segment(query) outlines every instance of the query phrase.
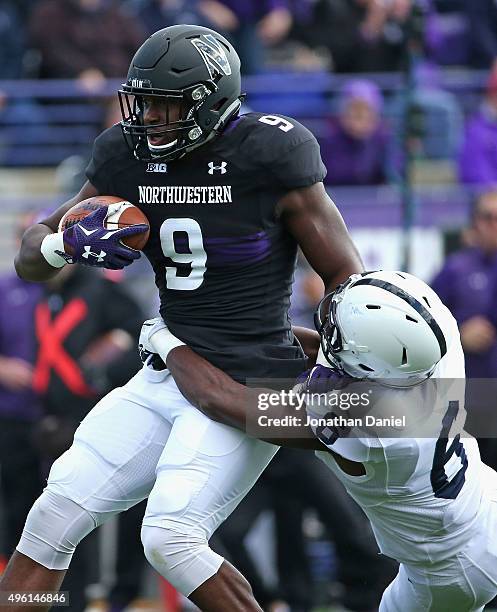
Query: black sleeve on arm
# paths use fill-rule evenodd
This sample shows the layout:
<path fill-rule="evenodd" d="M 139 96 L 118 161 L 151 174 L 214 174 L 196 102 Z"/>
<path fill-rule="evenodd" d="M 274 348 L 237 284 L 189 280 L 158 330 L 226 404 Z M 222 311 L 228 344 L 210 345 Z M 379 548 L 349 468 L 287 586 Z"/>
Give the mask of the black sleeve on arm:
<path fill-rule="evenodd" d="M 289 233 L 294 237 L 312 267 L 324 281 L 326 290 L 329 291 L 353 273 L 364 270 L 359 255 L 351 240 L 344 222 L 338 210 L 327 194 L 322 182 L 326 175 L 326 168 L 321 159 L 319 144 L 313 134 L 299 122 L 284 116 L 252 114 L 250 121 L 250 133 L 243 144 L 263 169 L 262 174 L 267 182 L 266 187 L 279 191 L 279 199 L 274 212 L 276 217 L 280 217 Z"/>
<path fill-rule="evenodd" d="M 297 144 L 273 161 L 269 171 L 274 175 L 280 185 L 288 190 L 309 186 L 323 181 L 326 175 L 326 169 L 321 159 L 319 144 L 313 135 L 309 133 L 310 137 L 306 140 Z"/>
<path fill-rule="evenodd" d="M 250 130 L 240 149 L 258 166 L 267 188 L 276 188 L 284 192 L 301 187 L 309 186 L 322 181 L 326 175 L 326 169 L 321 159 L 319 144 L 313 134 L 304 126 L 295 120 L 281 115 L 265 115 L 253 113 L 250 117 Z"/>
<path fill-rule="evenodd" d="M 92 152 L 92 156 L 86 170 L 86 175 L 91 184 L 95 186 L 99 193 L 103 195 L 113 193 L 112 179 L 115 172 L 121 168 L 126 161 L 129 161 L 130 155 L 122 136 L 120 125 L 115 125 L 103 132 L 95 139 Z"/>

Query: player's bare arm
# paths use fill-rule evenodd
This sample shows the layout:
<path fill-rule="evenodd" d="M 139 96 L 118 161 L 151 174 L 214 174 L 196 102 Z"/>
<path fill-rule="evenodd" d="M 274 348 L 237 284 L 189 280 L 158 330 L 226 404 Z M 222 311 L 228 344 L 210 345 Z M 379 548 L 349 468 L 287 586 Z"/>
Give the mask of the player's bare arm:
<path fill-rule="evenodd" d="M 245 431 L 247 416 L 257 412 L 260 393 L 267 393 L 268 389 L 244 387 L 186 346 L 180 346 L 172 349 L 167 358 L 167 365 L 178 387 L 185 397 L 211 419 L 236 428 Z M 294 433 L 299 430 L 302 437 L 282 438 L 263 438 L 261 429 L 261 439 L 280 446 L 329 452 L 342 471 L 352 476 L 361 476 L 366 473 L 362 463 L 347 459 L 327 448 L 323 444 L 313 433 L 311 428 L 303 423 L 293 426 Z M 272 405 L 268 414 L 271 418 L 283 418 L 287 416 L 294 416 L 294 409 L 286 405 Z"/>
<path fill-rule="evenodd" d="M 258 409 L 258 401 L 261 393 L 267 393 L 269 389 L 257 388 L 249 388 L 241 384 L 197 354 L 187 346 L 179 346 L 170 351 L 167 358 L 167 366 L 182 394 L 205 414 L 214 420 L 241 430 L 245 432 L 247 415 L 256 413 Z M 303 423 L 297 427 L 301 430 L 302 438 L 276 439 L 260 438 L 277 445 L 318 450 L 323 450 L 323 445 L 314 436 L 310 428 Z M 271 406 L 271 418 L 281 418 L 294 415 L 294 409 L 284 405 Z"/>
<path fill-rule="evenodd" d="M 330 292 L 352 274 L 362 272 L 364 268 L 359 254 L 352 241 L 342 217 L 336 206 L 326 193 L 323 183 L 319 182 L 309 187 L 291 190 L 279 202 L 276 211 L 280 216 L 287 229 L 297 241 L 305 256 L 312 267 L 324 282 L 326 294 Z"/>
<path fill-rule="evenodd" d="M 99 194 L 93 185 L 87 181 L 75 196 L 63 204 L 48 217 L 30 227 L 24 234 L 19 252 L 15 259 L 15 267 L 18 275 L 25 280 L 32 281 L 45 281 L 56 275 L 61 269 L 50 265 L 41 253 L 41 245 L 45 237 L 57 231 L 59 222 L 65 213 L 74 205 L 88 198 Z"/>
<path fill-rule="evenodd" d="M 314 330 L 299 326 L 292 326 L 292 330 L 299 341 L 307 357 L 307 367 L 311 367 L 315 365 L 319 349 L 320 341 L 319 334 Z"/>

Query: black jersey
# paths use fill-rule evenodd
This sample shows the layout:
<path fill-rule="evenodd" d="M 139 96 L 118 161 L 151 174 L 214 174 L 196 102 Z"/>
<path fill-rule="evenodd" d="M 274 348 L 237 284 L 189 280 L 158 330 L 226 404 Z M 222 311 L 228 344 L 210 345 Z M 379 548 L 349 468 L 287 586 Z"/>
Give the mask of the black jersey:
<path fill-rule="evenodd" d="M 291 331 L 288 312 L 297 248 L 296 243 L 275 215 L 276 204 L 287 191 L 322 181 L 326 173 L 316 139 L 305 127 L 293 120 L 280 116 L 250 113 L 233 120 L 221 135 L 178 160 L 167 163 L 138 162 L 128 152 L 118 124 L 97 137 L 87 173 L 88 179 L 102 195 L 115 195 L 136 204 L 149 219 L 151 230 L 144 252 L 152 264 L 161 301 L 161 314 L 172 332 L 208 360 L 241 382 L 247 378 L 270 377 L 292 377 L 304 368 L 303 354 Z"/>

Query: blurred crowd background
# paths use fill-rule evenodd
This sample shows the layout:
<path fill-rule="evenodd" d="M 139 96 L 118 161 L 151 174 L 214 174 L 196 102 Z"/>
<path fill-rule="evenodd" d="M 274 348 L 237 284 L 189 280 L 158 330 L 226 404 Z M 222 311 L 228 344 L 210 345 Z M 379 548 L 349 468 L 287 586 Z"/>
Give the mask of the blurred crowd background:
<path fill-rule="evenodd" d="M 136 262 L 126 273 L 102 273 L 68 267 L 53 281 L 42 286 L 22 282 L 13 273 L 13 256 L 24 228 L 80 189 L 95 135 L 120 119 L 116 93 L 136 48 L 155 30 L 178 23 L 196 23 L 216 29 L 233 41 L 241 57 L 247 110 L 286 114 L 304 123 L 317 136 L 328 171 L 325 186 L 343 214 L 368 269 L 403 267 L 432 283 L 459 322 L 470 377 L 495 378 L 497 373 L 497 154 L 497 3 L 489 0 L 0 0 L 0 368 L 0 573 L 17 541 L 29 508 L 41 490 L 52 461 L 69 446 L 76 425 L 104 393 L 127 380 L 140 367 L 134 346 L 142 319 L 157 313 L 157 295 L 147 261 Z M 275 612 L 325 610 L 375 611 L 381 592 L 397 569 L 379 556 L 366 519 L 323 465 L 304 451 L 282 450 L 248 497 L 214 537 L 214 546 L 246 574 L 265 609 Z M 63 587 L 71 590 L 71 610 L 140 608 L 176 611 L 189 606 L 146 568 L 139 537 L 142 504 L 83 541 Z M 312 327 L 312 314 L 324 287 L 303 260 L 296 272 L 292 309 L 293 323 Z M 497 468 L 496 441 L 480 440 L 485 461 Z"/>

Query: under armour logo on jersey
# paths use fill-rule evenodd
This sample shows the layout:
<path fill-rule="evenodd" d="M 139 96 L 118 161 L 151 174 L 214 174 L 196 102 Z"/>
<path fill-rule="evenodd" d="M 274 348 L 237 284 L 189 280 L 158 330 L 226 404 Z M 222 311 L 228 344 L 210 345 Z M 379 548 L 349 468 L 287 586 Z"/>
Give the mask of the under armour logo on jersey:
<path fill-rule="evenodd" d="M 91 257 L 97 258 L 96 259 L 98 263 L 104 262 L 103 261 L 106 256 L 106 252 L 100 250 L 100 254 L 95 253 L 91 251 L 91 247 L 89 246 L 85 246 L 84 249 L 85 252 L 82 255 L 82 257 L 88 259 Z"/>
<path fill-rule="evenodd" d="M 208 173 L 212 176 L 215 172 L 219 172 L 220 174 L 224 174 L 227 172 L 226 168 L 227 164 L 228 163 L 224 161 L 219 165 L 214 165 L 216 164 L 212 161 L 208 163 L 209 168 Z"/>

